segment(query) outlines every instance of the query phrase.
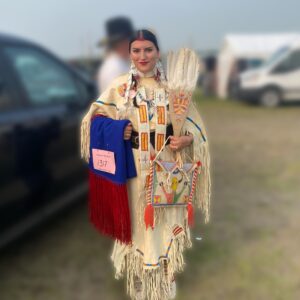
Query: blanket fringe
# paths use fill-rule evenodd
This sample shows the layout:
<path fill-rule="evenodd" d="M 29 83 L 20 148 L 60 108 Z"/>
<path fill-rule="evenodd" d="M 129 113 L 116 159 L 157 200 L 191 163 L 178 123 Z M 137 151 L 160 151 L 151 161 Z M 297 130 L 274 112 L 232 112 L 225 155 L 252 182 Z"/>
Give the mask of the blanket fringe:
<path fill-rule="evenodd" d="M 124 184 L 115 184 L 103 177 L 94 173 L 93 171 L 89 171 L 89 217 L 91 222 L 99 232 L 114 239 L 116 239 L 125 244 L 131 244 L 131 222 L 126 185 Z"/>

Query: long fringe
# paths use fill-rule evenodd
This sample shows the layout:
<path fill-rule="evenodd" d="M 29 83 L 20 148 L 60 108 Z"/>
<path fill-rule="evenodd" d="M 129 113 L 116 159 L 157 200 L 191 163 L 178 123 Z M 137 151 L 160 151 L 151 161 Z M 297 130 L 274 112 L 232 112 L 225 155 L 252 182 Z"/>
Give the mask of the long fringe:
<path fill-rule="evenodd" d="M 199 208 L 203 211 L 205 218 L 205 223 L 209 222 L 210 214 L 210 202 L 211 188 L 210 165 L 210 158 L 209 151 L 207 143 L 205 143 L 202 147 L 198 146 L 198 147 L 195 146 L 196 155 L 196 156 L 201 157 L 202 157 L 202 168 L 200 176 L 199 176 L 197 181 L 195 195 L 196 195 L 195 200 L 196 203 Z"/>
<path fill-rule="evenodd" d="M 93 102 L 90 107 L 90 108 L 83 118 L 81 124 L 80 132 L 81 150 L 81 157 L 87 162 L 89 162 L 90 154 L 90 131 L 91 121 L 93 117 L 94 116 L 99 114 L 108 117 L 115 119 L 116 115 L 116 113 L 115 108 L 109 105 L 103 105 L 99 103 L 95 102 Z"/>
<path fill-rule="evenodd" d="M 86 114 L 82 120 L 81 125 L 80 131 L 81 137 L 80 139 L 81 143 L 81 157 L 87 162 L 89 162 L 90 154 L 90 131 L 91 119 L 92 117 L 99 107 L 99 105 L 98 104 L 94 102 L 90 107 L 89 111 Z"/>
<path fill-rule="evenodd" d="M 198 208 L 200 208 L 204 215 L 204 219 L 205 223 L 209 222 L 210 214 L 210 207 L 211 187 L 210 164 L 210 160 L 209 145 L 207 139 L 206 131 L 202 121 L 200 115 L 196 115 L 195 119 L 201 128 L 203 132 L 206 137 L 206 141 L 199 137 L 199 132 L 192 123 L 186 121 L 183 130 L 191 132 L 194 136 L 192 147 L 188 147 L 183 150 L 183 159 L 188 161 L 188 158 L 192 158 L 196 161 L 200 160 L 202 165 L 200 174 L 199 174 L 194 195 L 194 202 Z M 196 107 L 192 102 L 191 106 L 191 110 L 194 110 L 194 112 L 198 112 Z"/>
<path fill-rule="evenodd" d="M 182 232 L 174 238 L 167 258 L 160 258 L 158 267 L 150 267 L 144 266 L 144 260 L 142 255 L 138 252 L 134 246 L 128 246 L 122 259 L 121 267 L 117 271 L 115 277 L 117 279 L 122 278 L 126 273 L 126 283 L 128 295 L 134 300 L 138 297 L 135 285 L 137 281 L 141 281 L 141 294 L 139 295 L 142 299 L 153 300 L 165 300 L 169 299 L 170 287 L 171 282 L 175 274 L 183 271 L 185 263 L 183 253 L 186 248 L 190 248 L 192 245 L 189 234 L 185 231 Z M 167 275 L 164 267 L 164 263 L 167 263 Z"/>

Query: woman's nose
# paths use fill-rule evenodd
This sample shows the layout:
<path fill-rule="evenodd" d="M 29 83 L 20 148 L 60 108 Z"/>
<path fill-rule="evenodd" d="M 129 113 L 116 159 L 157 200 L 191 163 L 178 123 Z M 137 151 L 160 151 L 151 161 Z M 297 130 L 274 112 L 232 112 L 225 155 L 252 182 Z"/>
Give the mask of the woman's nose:
<path fill-rule="evenodd" d="M 143 51 L 141 51 L 141 59 L 145 59 L 146 57 L 145 52 Z"/>

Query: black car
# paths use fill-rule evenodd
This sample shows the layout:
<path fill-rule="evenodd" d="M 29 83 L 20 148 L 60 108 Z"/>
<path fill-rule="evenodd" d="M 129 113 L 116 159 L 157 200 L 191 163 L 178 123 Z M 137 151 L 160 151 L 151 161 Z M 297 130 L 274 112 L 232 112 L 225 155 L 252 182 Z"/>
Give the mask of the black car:
<path fill-rule="evenodd" d="M 91 101 L 96 95 L 95 85 L 58 58 L 40 46 L 25 40 L 6 35 L 0 33 L 0 248 L 54 212 L 58 210 L 66 204 L 86 192 L 85 168 L 79 154 L 79 131 L 80 119 Z"/>

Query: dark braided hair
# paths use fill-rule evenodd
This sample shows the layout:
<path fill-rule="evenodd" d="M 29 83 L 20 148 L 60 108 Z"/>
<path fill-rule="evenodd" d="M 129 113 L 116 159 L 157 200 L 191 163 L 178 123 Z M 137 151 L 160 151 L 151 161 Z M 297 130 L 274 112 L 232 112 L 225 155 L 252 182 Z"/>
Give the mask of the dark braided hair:
<path fill-rule="evenodd" d="M 138 83 L 136 78 L 134 78 L 136 77 L 132 75 L 132 88 L 136 90 L 137 90 Z M 133 101 L 133 103 L 135 107 L 139 108 L 139 105 L 137 103 L 136 96 L 134 96 Z"/>

